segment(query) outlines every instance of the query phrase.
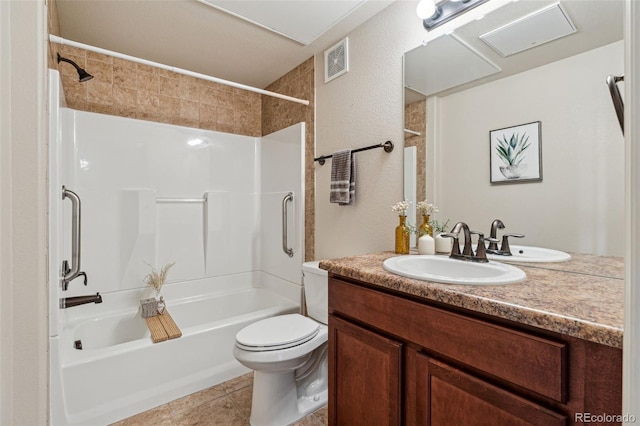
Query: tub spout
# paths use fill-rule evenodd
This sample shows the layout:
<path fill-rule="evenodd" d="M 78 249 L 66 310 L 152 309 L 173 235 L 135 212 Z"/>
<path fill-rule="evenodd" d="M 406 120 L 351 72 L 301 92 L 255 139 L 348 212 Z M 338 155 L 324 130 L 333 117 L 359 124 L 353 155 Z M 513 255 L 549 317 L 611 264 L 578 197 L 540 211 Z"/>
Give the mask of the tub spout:
<path fill-rule="evenodd" d="M 74 297 L 62 298 L 60 300 L 60 308 L 63 309 L 84 304 L 93 303 L 102 303 L 102 298 L 100 294 L 96 292 L 96 295 L 91 295 Z"/>

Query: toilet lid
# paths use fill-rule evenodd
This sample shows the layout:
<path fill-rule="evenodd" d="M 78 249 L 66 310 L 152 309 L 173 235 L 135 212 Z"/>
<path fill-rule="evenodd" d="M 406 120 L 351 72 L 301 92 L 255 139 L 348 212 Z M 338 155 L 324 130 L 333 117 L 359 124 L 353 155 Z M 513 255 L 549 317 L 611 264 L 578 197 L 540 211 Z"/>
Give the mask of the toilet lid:
<path fill-rule="evenodd" d="M 263 319 L 244 328 L 237 333 L 236 340 L 240 347 L 247 350 L 274 350 L 287 348 L 301 344 L 313 338 L 318 333 L 320 326 L 318 323 L 311 319 L 298 314 L 289 314 Z"/>

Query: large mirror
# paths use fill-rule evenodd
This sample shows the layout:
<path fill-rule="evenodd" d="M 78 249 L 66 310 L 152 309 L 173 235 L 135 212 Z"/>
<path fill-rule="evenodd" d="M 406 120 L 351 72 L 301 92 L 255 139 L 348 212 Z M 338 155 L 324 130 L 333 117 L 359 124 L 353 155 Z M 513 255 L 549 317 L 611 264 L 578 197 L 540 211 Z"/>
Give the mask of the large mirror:
<path fill-rule="evenodd" d="M 624 140 L 605 80 L 610 75 L 622 75 L 624 67 L 623 24 L 624 3 L 620 0 L 563 0 L 559 2 L 540 0 L 521 0 L 506 5 L 449 33 L 428 41 L 405 54 L 405 146 L 417 146 L 416 201 L 427 198 L 439 207 L 438 220 L 465 221 L 472 229 L 488 234 L 491 222 L 498 217 L 506 226 L 505 232 L 525 234 L 525 238 L 516 243 L 575 252 L 620 256 L 624 255 Z M 539 172 L 540 180 L 501 176 L 499 166 L 505 161 L 519 161 L 495 155 L 496 144 L 500 137 L 522 136 L 522 125 L 537 122 L 538 134 L 531 136 L 538 160 L 527 160 L 528 173 Z"/>

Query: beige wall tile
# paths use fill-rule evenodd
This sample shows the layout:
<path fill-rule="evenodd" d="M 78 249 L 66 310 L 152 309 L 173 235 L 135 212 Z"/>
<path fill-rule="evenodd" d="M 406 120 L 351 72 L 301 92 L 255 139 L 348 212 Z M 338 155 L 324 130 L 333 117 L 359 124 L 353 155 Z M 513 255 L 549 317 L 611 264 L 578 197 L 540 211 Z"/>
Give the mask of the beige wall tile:
<path fill-rule="evenodd" d="M 210 105 L 217 105 L 217 100 L 220 95 L 219 90 L 216 83 L 206 81 L 199 85 L 199 102 Z"/>
<path fill-rule="evenodd" d="M 98 80 L 104 83 L 113 84 L 113 64 L 104 62 L 88 58 L 86 62 L 88 63 L 85 68 L 91 69 L 91 72 L 87 71 L 90 74 L 94 76 L 94 79 Z"/>
<path fill-rule="evenodd" d="M 113 65 L 125 68 L 133 69 L 137 69 L 137 63 L 126 60 L 119 58 L 115 58 L 114 56 L 113 61 Z"/>
<path fill-rule="evenodd" d="M 134 89 L 137 89 L 137 77 L 135 68 L 132 68 L 120 63 L 113 63 L 113 84 L 116 85 Z"/>
<path fill-rule="evenodd" d="M 204 104 L 200 104 L 199 111 L 199 115 L 200 127 L 204 129 L 215 130 L 217 125 L 217 108 L 214 106 Z M 189 100 L 185 102 L 190 102 Z"/>
<path fill-rule="evenodd" d="M 181 99 L 180 102 L 180 106 L 179 117 L 180 119 L 178 124 L 185 126 L 194 127 L 199 127 L 199 103 Z"/>
<path fill-rule="evenodd" d="M 87 59 L 92 61 L 96 61 L 103 62 L 108 64 L 112 64 L 113 62 L 113 57 L 99 53 L 90 51 L 87 51 L 86 54 Z"/>
<path fill-rule="evenodd" d="M 178 76 L 180 91 L 180 97 L 187 100 L 194 101 L 199 101 L 199 80 L 193 77 L 182 75 Z"/>
<path fill-rule="evenodd" d="M 87 88 L 87 100 L 91 103 L 107 105 L 112 105 L 113 101 L 112 84 L 94 79 L 85 83 Z"/>
<path fill-rule="evenodd" d="M 217 123 L 221 126 L 233 126 L 234 122 L 234 110 L 226 108 L 217 108 Z"/>
<path fill-rule="evenodd" d="M 159 95 L 159 99 L 160 117 L 161 121 L 172 124 L 178 124 L 177 122 L 180 118 L 180 99 Z"/>
<path fill-rule="evenodd" d="M 180 98 L 180 87 L 178 78 L 171 76 L 158 76 L 159 80 L 159 92 L 161 95 L 178 99 Z"/>
<path fill-rule="evenodd" d="M 87 83 L 79 83 L 77 73 L 71 65 L 59 66 L 64 92 L 70 107 L 85 110 L 99 111 L 126 117 L 132 117 L 213 130 L 225 131 L 252 136 L 262 136 L 262 95 L 161 69 L 68 46 L 61 46 L 59 51 L 95 77 Z"/>
<path fill-rule="evenodd" d="M 138 69 L 136 72 L 136 85 L 137 89 L 141 91 L 145 91 L 154 94 L 159 94 L 160 92 L 159 76 L 153 73 L 148 72 Z"/>

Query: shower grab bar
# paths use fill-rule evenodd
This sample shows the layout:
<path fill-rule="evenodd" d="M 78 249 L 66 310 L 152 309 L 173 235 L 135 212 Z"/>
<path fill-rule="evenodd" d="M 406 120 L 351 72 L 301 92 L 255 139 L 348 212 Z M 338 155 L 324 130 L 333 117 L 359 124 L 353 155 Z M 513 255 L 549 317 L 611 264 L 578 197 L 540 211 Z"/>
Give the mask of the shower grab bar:
<path fill-rule="evenodd" d="M 606 80 L 612 99 L 618 120 L 623 134 L 624 134 L 624 106 L 622 98 L 619 90 L 617 84 L 620 81 L 624 81 L 624 76 L 617 76 L 609 75 Z"/>
<path fill-rule="evenodd" d="M 293 257 L 294 253 L 292 248 L 288 248 L 288 222 L 287 207 L 287 203 L 293 201 L 293 193 L 289 192 L 283 199 L 282 204 L 282 249 L 289 257 Z"/>
<path fill-rule="evenodd" d="M 177 203 L 203 203 L 207 202 L 207 198 L 206 197 L 202 198 L 189 198 L 169 197 L 160 197 L 156 198 L 156 203 L 162 204 Z"/>
<path fill-rule="evenodd" d="M 81 202 L 79 196 L 74 192 L 62 186 L 62 199 L 69 198 L 72 203 L 72 224 L 71 267 L 68 266 L 68 262 L 65 260 L 62 265 L 62 290 L 67 291 L 69 282 L 81 275 L 84 275 L 84 284 L 87 285 L 87 280 L 86 273 L 80 271 L 81 253 Z"/>

